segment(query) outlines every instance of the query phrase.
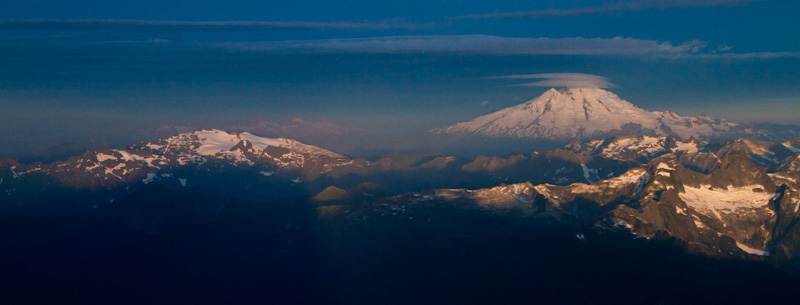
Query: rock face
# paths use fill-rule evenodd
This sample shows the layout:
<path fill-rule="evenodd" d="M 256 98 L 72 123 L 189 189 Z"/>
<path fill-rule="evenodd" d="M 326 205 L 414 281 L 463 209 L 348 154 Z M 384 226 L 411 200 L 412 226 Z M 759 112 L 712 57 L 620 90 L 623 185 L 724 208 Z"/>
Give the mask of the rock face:
<path fill-rule="evenodd" d="M 754 161 L 762 158 L 753 154 L 753 148 L 738 140 L 722 144 L 668 152 L 653 158 L 644 166 L 633 168 L 619 176 L 590 184 L 578 183 L 563 185 L 521 183 L 476 190 L 457 189 L 437 190 L 422 194 L 395 198 L 399 201 L 421 203 L 442 202 L 506 213 L 514 212 L 526 217 L 543 217 L 561 221 L 575 221 L 586 226 L 629 231 L 640 237 L 653 238 L 673 237 L 683 241 L 689 251 L 706 255 L 787 261 L 797 259 L 800 248 L 800 228 L 796 225 L 800 216 L 800 183 L 800 173 L 794 170 L 780 170 L 769 172 L 767 168 L 758 166 Z M 631 142 L 638 148 L 642 142 L 662 143 L 656 140 L 639 138 L 637 142 L 632 137 L 605 143 Z M 589 152 L 600 154 L 609 146 L 590 146 Z M 787 156 L 784 163 L 795 160 L 796 156 Z M 762 143 L 764 147 L 773 147 L 768 143 Z"/>
<path fill-rule="evenodd" d="M 150 215 L 129 219 L 132 224 L 157 231 L 170 226 L 165 215 L 173 213 L 195 217 L 188 225 L 219 216 L 216 204 L 201 204 L 207 194 L 226 206 L 225 211 L 235 211 L 248 206 L 242 202 L 261 203 L 299 197 L 308 198 L 333 212 L 347 202 L 393 206 L 412 204 L 436 204 L 516 214 L 586 227 L 626 231 L 645 238 L 673 237 L 682 241 L 690 251 L 718 256 L 731 256 L 792 261 L 800 258 L 800 193 L 800 150 L 797 139 L 780 143 L 745 139 L 709 144 L 696 139 L 684 140 L 674 136 L 632 135 L 573 142 L 561 149 L 500 157 L 484 157 L 468 160 L 433 153 L 408 155 L 392 153 L 376 160 L 351 159 L 334 152 L 288 139 L 263 138 L 247 133 L 232 133 L 216 130 L 202 130 L 118 149 L 99 147 L 64 162 L 24 164 L 11 159 L 0 160 L 0 214 L 6 215 L 32 211 L 71 215 L 80 214 L 70 210 L 106 209 L 110 218 L 125 214 Z M 183 202 L 161 211 L 157 202 L 174 202 Z M 126 204 L 133 201 L 149 203 L 135 206 Z M 164 218 L 151 224 L 147 218 Z"/>
<path fill-rule="evenodd" d="M 540 96 L 525 103 L 482 116 L 469 121 L 431 131 L 435 133 L 462 134 L 474 134 L 492 137 L 563 140 L 592 138 L 602 136 L 624 135 L 644 130 L 650 130 L 662 135 L 675 135 L 685 139 L 694 138 L 706 139 L 737 134 L 755 134 L 756 131 L 742 127 L 735 123 L 712 119 L 706 116 L 690 117 L 683 117 L 671 112 L 652 112 L 639 108 L 611 92 L 601 89 L 579 88 L 569 88 L 560 90 L 551 89 Z"/>
<path fill-rule="evenodd" d="M 675 162 L 657 160 L 649 165 L 648 174 L 642 185 L 642 191 L 636 198 L 636 206 L 618 206 L 611 214 L 612 219 L 644 237 L 652 237 L 660 230 L 687 242 L 691 250 L 712 255 L 733 255 L 746 253 L 758 255 L 769 255 L 768 243 L 775 237 L 771 229 L 778 220 L 776 216 L 780 205 L 786 205 L 791 200 L 782 202 L 785 190 L 776 186 L 776 182 L 762 169 L 754 166 L 744 151 L 719 158 L 719 168 L 707 174 L 692 171 Z"/>

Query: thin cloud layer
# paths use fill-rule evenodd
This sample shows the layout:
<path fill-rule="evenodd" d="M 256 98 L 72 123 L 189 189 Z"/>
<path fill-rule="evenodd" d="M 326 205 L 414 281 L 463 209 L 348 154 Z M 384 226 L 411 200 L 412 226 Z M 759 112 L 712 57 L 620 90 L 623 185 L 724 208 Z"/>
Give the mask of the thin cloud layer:
<path fill-rule="evenodd" d="M 499 13 L 479 14 L 460 16 L 454 19 L 472 19 L 476 20 L 483 19 L 525 18 L 567 17 L 598 15 L 655 10 L 679 9 L 686 8 L 711 8 L 724 7 L 743 6 L 753 2 L 765 0 L 642 0 L 640 1 L 612 2 L 599 6 L 570 9 L 554 9 Z"/>
<path fill-rule="evenodd" d="M 403 29 L 414 29 L 428 27 L 430 25 L 419 25 L 396 20 L 376 22 L 304 22 L 282 21 L 195 21 L 161 20 L 117 19 L 0 19 L 0 28 L 54 28 L 90 26 L 159 26 L 196 28 L 257 29 L 324 29 L 347 30 L 380 30 Z"/>
<path fill-rule="evenodd" d="M 513 85 L 516 86 L 552 87 L 588 88 L 602 88 L 606 89 L 618 87 L 617 86 L 604 77 L 590 74 L 578 73 L 544 73 L 542 74 L 508 75 L 504 76 L 489 77 L 488 79 L 543 79 L 543 80 L 535 82 Z"/>
<path fill-rule="evenodd" d="M 563 38 L 521 38 L 480 35 L 461 35 L 437 36 L 401 36 L 341 39 L 253 42 L 238 42 L 216 43 L 211 46 L 232 51 L 247 51 L 285 53 L 383 53 L 392 54 L 415 53 L 452 53 L 506 55 L 668 55 L 697 53 L 706 45 L 702 42 L 695 40 L 676 45 L 666 42 L 619 37 L 611 38 L 585 38 L 581 37 Z"/>

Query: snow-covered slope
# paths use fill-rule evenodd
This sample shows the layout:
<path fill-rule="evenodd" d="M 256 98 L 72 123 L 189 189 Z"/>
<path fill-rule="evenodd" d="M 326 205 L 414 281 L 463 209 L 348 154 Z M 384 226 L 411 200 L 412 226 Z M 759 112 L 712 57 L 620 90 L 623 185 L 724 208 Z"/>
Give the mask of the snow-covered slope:
<path fill-rule="evenodd" d="M 188 170 L 200 171 L 223 171 L 227 168 L 246 168 L 270 174 L 266 176 L 281 172 L 286 181 L 297 178 L 301 173 L 305 176 L 313 176 L 340 165 L 347 164 L 353 161 L 334 152 L 311 145 L 304 144 L 292 139 L 260 137 L 246 132 L 238 133 L 230 133 L 219 130 L 200 130 L 189 133 L 184 133 L 159 140 L 132 145 L 125 149 L 97 148 L 63 162 L 56 162 L 49 164 L 34 163 L 29 165 L 19 164 L 19 172 L 14 171 L 13 178 L 22 178 L 34 174 L 55 179 L 66 186 L 82 189 L 106 189 L 140 183 L 147 184 L 156 180 L 172 179 L 179 182 L 183 186 L 187 186 L 187 177 L 180 177 L 178 173 Z"/>
<path fill-rule="evenodd" d="M 213 130 L 201 130 L 190 133 L 185 133 L 141 145 L 130 147 L 135 150 L 151 150 L 162 156 L 169 153 L 176 154 L 186 162 L 201 159 L 208 156 L 224 158 L 251 163 L 255 162 L 248 155 L 259 157 L 264 154 L 270 155 L 275 161 L 284 166 L 302 166 L 304 159 L 304 155 L 316 158 L 325 156 L 335 159 L 345 159 L 342 155 L 311 145 L 304 144 L 292 139 L 260 137 L 247 132 L 237 133 L 229 133 L 224 131 L 212 129 Z M 270 148 L 282 148 L 286 150 L 281 154 L 270 153 Z"/>
<path fill-rule="evenodd" d="M 436 133 L 472 134 L 494 137 L 519 138 L 541 138 L 563 140 L 610 135 L 621 135 L 646 129 L 652 130 L 659 134 L 674 135 L 687 139 L 692 137 L 707 138 L 723 135 L 735 128 L 737 124 L 702 116 L 694 117 L 682 117 L 668 111 L 662 112 L 652 112 L 639 108 L 611 92 L 601 89 L 577 88 L 570 88 L 561 90 L 551 89 L 540 96 L 525 103 L 482 116 L 469 121 L 438 129 L 431 130 Z"/>
<path fill-rule="evenodd" d="M 665 136 L 640 135 L 640 136 L 629 135 L 627 136 L 589 140 L 584 142 L 577 140 L 572 142 L 565 147 L 581 155 L 596 156 L 617 160 L 640 160 L 645 163 L 658 156 L 668 153 L 688 152 L 693 153 L 698 152 L 700 147 L 705 146 L 704 142 L 695 139 L 689 140 L 681 140 L 673 137 Z"/>

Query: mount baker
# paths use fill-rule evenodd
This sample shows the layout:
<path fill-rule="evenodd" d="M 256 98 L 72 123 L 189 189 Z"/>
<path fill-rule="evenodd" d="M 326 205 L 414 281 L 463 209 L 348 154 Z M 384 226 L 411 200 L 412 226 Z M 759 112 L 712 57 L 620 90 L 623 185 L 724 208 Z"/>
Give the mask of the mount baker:
<path fill-rule="evenodd" d="M 694 137 L 705 140 L 746 136 L 757 136 L 765 132 L 751 127 L 706 116 L 684 117 L 669 111 L 648 111 L 640 108 L 609 91 L 603 89 L 581 88 L 566 88 L 561 90 L 551 89 L 540 96 L 521 104 L 478 117 L 470 121 L 432 130 L 433 133 L 446 134 L 476 135 L 501 138 L 569 140 L 622 135 L 644 131 L 651 131 L 657 134 L 676 136 L 686 139 Z"/>

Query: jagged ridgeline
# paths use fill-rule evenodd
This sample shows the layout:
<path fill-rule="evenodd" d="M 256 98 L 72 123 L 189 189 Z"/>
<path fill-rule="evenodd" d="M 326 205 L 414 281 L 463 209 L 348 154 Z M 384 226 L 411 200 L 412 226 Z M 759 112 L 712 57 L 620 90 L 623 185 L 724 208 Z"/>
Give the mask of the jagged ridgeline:
<path fill-rule="evenodd" d="M 591 182 L 616 176 L 662 153 L 685 150 L 696 151 L 700 142 L 685 141 L 664 137 L 628 137 L 607 141 L 596 141 L 582 145 L 573 143 L 565 149 L 501 157 L 479 157 L 471 161 L 437 153 L 400 154 L 392 153 L 373 160 L 353 159 L 331 151 L 289 139 L 262 138 L 248 133 L 230 133 L 218 130 L 201 130 L 150 142 L 140 143 L 117 149 L 102 147 L 93 149 L 64 161 L 26 164 L 10 159 L 4 160 L 0 172 L 0 186 L 7 204 L 0 207 L 5 214 L 26 213 L 70 214 L 110 204 L 147 185 L 158 184 L 174 191 L 191 191 L 258 202 L 266 202 L 291 198 L 311 197 L 329 186 L 347 189 L 366 182 L 375 183 L 394 193 L 442 188 L 474 188 L 489 187 L 504 183 L 530 182 L 535 183 L 568 184 L 574 182 Z"/>
<path fill-rule="evenodd" d="M 0 175 L 4 215 L 85 215 L 104 210 L 103 215 L 122 215 L 120 206 L 139 201 L 160 202 L 159 194 L 171 199 L 170 194 L 205 194 L 212 203 L 176 207 L 175 214 L 193 214 L 189 223 L 198 224 L 215 219 L 226 213 L 293 200 L 308 200 L 324 205 L 363 203 L 399 206 L 423 204 L 444 205 L 484 209 L 488 212 L 509 212 L 527 218 L 625 230 L 646 238 L 666 234 L 684 241 L 688 251 L 709 255 L 792 261 L 797 254 L 795 221 L 800 200 L 796 194 L 800 151 L 797 139 L 779 143 L 749 139 L 735 140 L 710 144 L 694 138 L 686 140 L 676 136 L 632 135 L 571 142 L 562 149 L 501 157 L 483 157 L 467 160 L 441 154 L 390 154 L 374 160 L 353 159 L 331 151 L 289 139 L 259 137 L 249 133 L 230 133 L 219 130 L 201 130 L 150 142 L 131 145 L 123 149 L 97 148 L 63 162 L 25 164 L 12 160 L 5 160 Z M 140 217 L 137 226 L 158 232 L 167 220 L 149 223 Z M 158 213 L 158 206 L 150 205 L 136 213 Z M 191 196 L 174 202 L 203 201 Z M 215 204 L 223 205 L 222 214 L 213 212 Z"/>

